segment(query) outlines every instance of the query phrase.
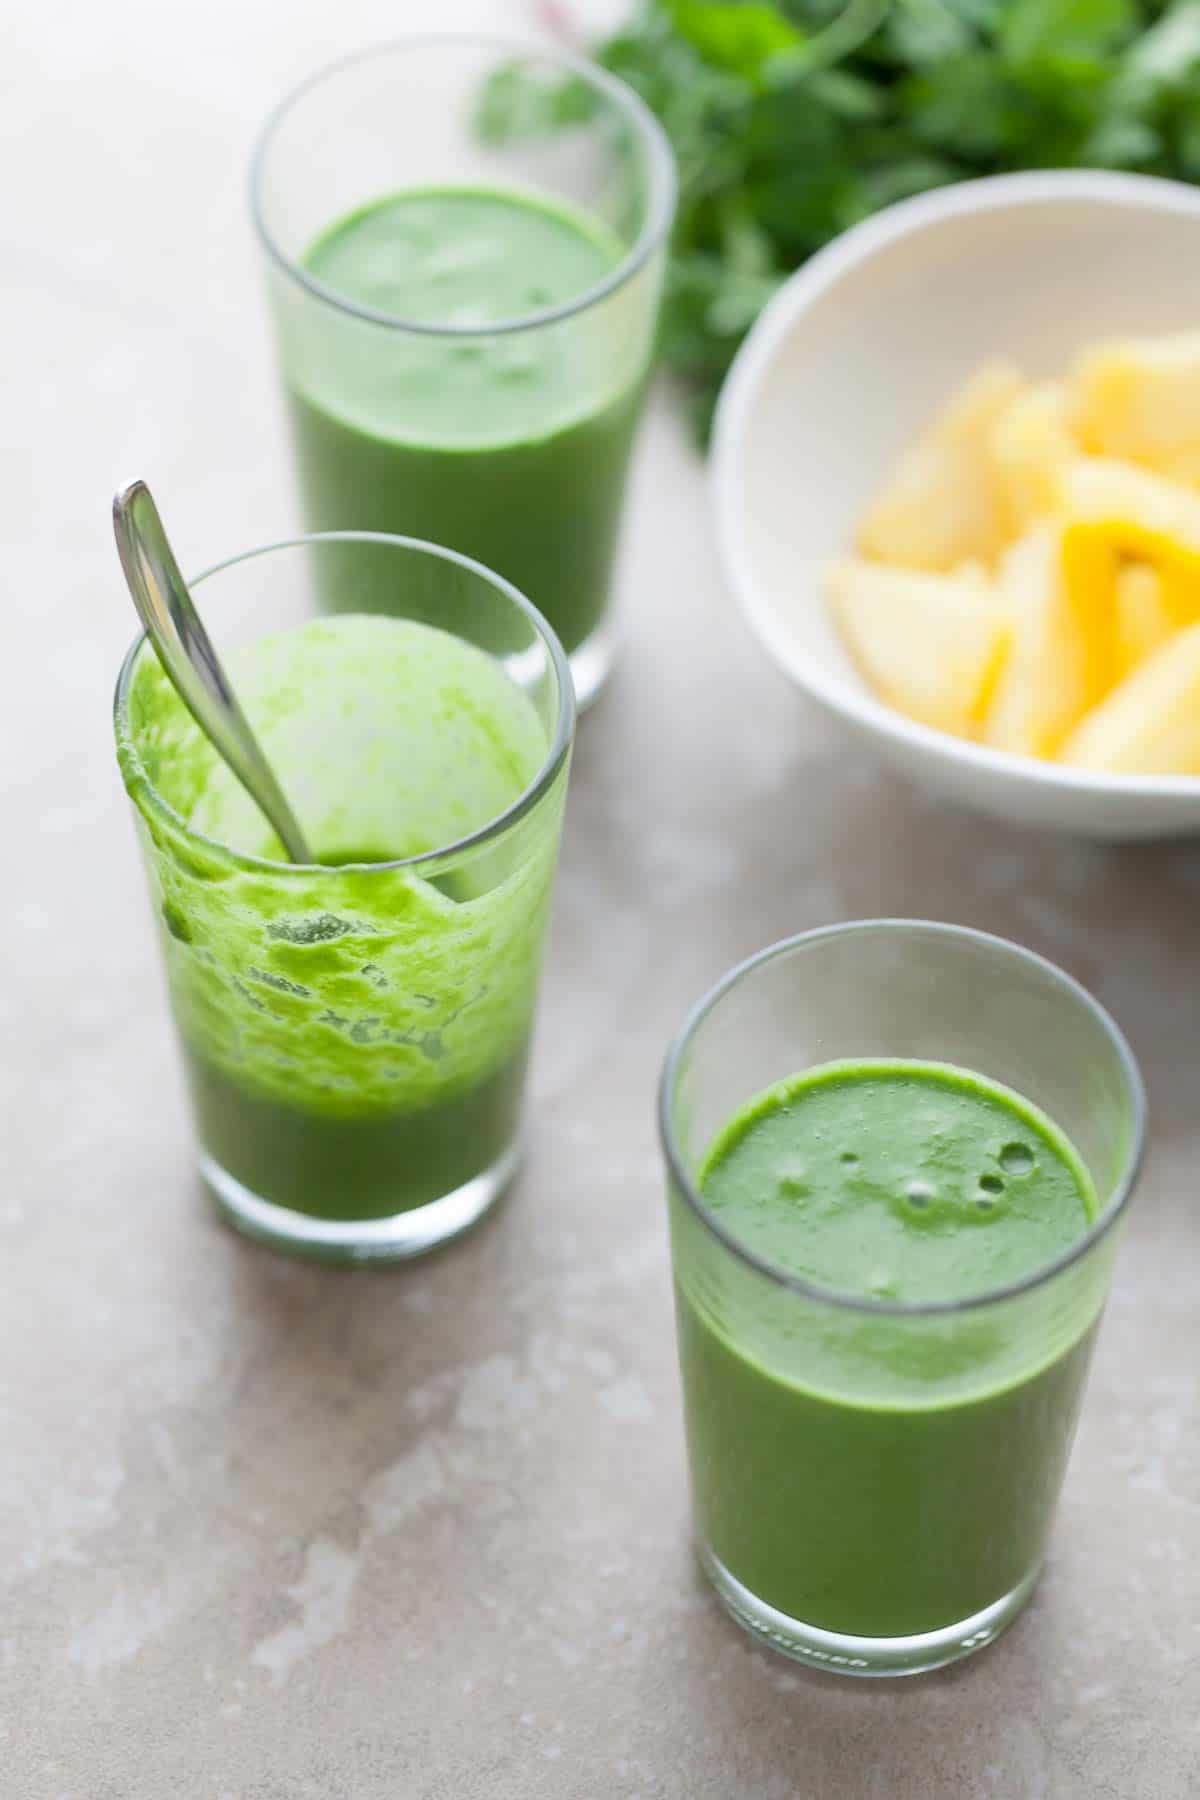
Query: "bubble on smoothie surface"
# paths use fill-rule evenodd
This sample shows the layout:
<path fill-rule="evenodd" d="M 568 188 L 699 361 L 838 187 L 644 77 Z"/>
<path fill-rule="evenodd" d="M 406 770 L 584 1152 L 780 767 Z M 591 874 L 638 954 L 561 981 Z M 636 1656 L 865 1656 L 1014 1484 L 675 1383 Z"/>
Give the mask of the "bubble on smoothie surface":
<path fill-rule="evenodd" d="M 1032 1149 L 1025 1143 L 1018 1141 L 1013 1141 L 1004 1145 L 999 1154 L 999 1161 L 1002 1168 L 1010 1174 L 1017 1175 L 1028 1173 L 1033 1167 L 1035 1159 Z"/>
<path fill-rule="evenodd" d="M 906 1185 L 904 1191 L 905 1197 L 910 1204 L 918 1208 L 927 1207 L 937 1196 L 937 1189 L 929 1182 L 920 1178 L 910 1180 Z"/>

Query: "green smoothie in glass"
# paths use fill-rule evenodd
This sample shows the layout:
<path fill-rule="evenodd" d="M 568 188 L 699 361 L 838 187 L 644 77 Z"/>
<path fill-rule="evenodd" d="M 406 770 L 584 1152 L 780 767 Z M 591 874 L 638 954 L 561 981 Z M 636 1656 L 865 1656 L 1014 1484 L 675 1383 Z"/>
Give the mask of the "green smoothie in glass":
<path fill-rule="evenodd" d="M 830 1631 L 874 1637 L 909 1637 L 974 1614 L 1018 1586 L 1039 1552 L 1057 1497 L 1081 1395 L 1090 1331 L 1020 1379 L 932 1409 L 897 1406 L 881 1381 L 877 1403 L 780 1379 L 742 1351 L 690 1296 L 682 1269 L 678 1295 L 681 1354 L 699 1526 L 714 1554 L 735 1578 L 783 1612 Z M 1077 1153 L 1049 1121 L 1016 1095 L 967 1072 L 932 1065 L 860 1062 L 809 1071 L 755 1099 L 717 1138 L 700 1175 L 700 1189 L 715 1218 L 750 1249 L 790 1274 L 834 1290 L 902 1301 L 951 1301 L 1020 1279 L 1079 1241 L 1097 1214 L 1095 1191 Z M 869 1317 L 839 1352 L 844 1359 L 871 1354 L 879 1329 Z M 922 1352 L 927 1375 L 960 1356 L 961 1347 L 931 1344 Z"/>
<path fill-rule="evenodd" d="M 734 970 L 700 1003 L 666 1059 L 661 1094 L 679 1347 L 697 1550 L 724 1606 L 760 1640 L 814 1666 L 868 1675 L 915 1673 L 974 1652 L 1013 1620 L 1032 1591 L 1044 1556 L 1111 1273 L 1116 1231 L 1140 1158 L 1143 1100 L 1136 1065 L 1114 1024 L 1082 989 L 1040 958 L 980 933 L 916 921 L 882 920 L 828 927 L 780 943 Z"/>
<path fill-rule="evenodd" d="M 332 318 L 325 333 L 313 333 L 303 367 L 289 373 L 289 404 L 308 522 L 313 530 L 354 527 L 422 535 L 455 548 L 494 568 L 536 601 L 570 654 L 597 630 L 607 603 L 627 466 L 645 369 L 626 373 L 615 392 L 604 393 L 604 369 L 615 361 L 604 331 L 576 321 L 569 328 L 471 339 L 427 337 L 406 346 L 367 344 Z M 596 221 L 510 194 L 450 190 L 393 195 L 340 220 L 311 247 L 304 266 L 328 290 L 400 318 L 482 328 L 570 301 L 610 274 L 620 261 L 620 247 Z"/>
<path fill-rule="evenodd" d="M 207 1179 L 236 1222 L 301 1247 L 381 1255 L 422 1247 L 437 1221 L 487 1203 L 512 1171 L 565 786 L 569 704 L 546 705 L 555 681 L 570 682 L 521 613 L 528 640 L 507 658 L 421 620 L 347 612 L 264 635 L 229 655 L 230 677 L 322 866 L 292 867 L 259 812 L 189 716 L 151 652 L 144 646 L 126 669 L 118 715 L 118 750 L 128 790 L 138 810 Z M 431 570 L 456 584 L 445 605 L 463 611 L 474 582 L 485 592 L 491 577 L 416 546 L 349 538 L 314 543 L 331 562 L 309 571 L 318 584 L 359 554 L 365 579 L 382 583 L 401 557 L 416 596 L 427 600 Z M 540 697 L 513 677 L 540 655 L 547 692 Z"/>
<path fill-rule="evenodd" d="M 602 72 L 534 49 L 463 39 L 396 44 L 325 70 L 294 93 L 270 120 L 255 159 L 252 200 L 263 246 L 305 512 L 312 529 L 356 528 L 418 535 L 474 557 L 512 582 L 542 610 L 568 651 L 579 701 L 586 704 L 603 680 L 613 647 L 607 618 L 627 467 L 652 355 L 666 235 L 674 203 L 674 171 L 663 133 L 631 91 Z M 548 134 L 504 108 L 504 94 L 569 100 L 571 129 Z M 344 584 L 335 578 L 323 598 L 331 609 L 345 606 Z M 386 611 L 387 595 L 359 592 L 357 606 Z"/>

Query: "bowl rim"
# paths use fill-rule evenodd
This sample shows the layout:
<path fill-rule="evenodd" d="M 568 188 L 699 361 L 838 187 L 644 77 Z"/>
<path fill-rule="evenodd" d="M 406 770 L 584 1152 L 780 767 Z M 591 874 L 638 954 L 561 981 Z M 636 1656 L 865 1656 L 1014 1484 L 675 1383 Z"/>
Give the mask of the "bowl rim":
<path fill-rule="evenodd" d="M 860 692 L 797 652 L 777 622 L 777 614 L 751 574 L 741 517 L 738 473 L 746 431 L 761 382 L 797 318 L 848 274 L 899 240 L 960 216 L 1072 201 L 1152 211 L 1200 221 L 1200 190 L 1170 179 L 1122 172 L 1063 169 L 1000 174 L 960 183 L 900 201 L 846 231 L 813 256 L 784 283 L 768 303 L 735 356 L 716 406 L 709 478 L 718 554 L 725 578 L 750 629 L 773 660 L 803 690 L 826 709 L 900 748 L 963 765 L 996 782 L 1028 782 L 1044 791 L 1083 796 L 1200 799 L 1200 775 L 1109 773 L 1075 768 L 974 743 L 906 717 L 862 688 Z"/>

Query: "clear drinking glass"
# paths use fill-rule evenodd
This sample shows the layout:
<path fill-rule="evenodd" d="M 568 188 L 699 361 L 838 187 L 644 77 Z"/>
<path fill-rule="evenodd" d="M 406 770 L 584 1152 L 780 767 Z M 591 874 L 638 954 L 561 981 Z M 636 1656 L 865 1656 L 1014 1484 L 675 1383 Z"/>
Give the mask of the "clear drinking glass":
<path fill-rule="evenodd" d="M 499 1195 L 517 1163 L 526 1064 L 563 811 L 575 715 L 570 675 L 560 644 L 535 609 L 507 582 L 450 551 L 409 540 L 348 533 L 271 545 L 222 563 L 195 582 L 200 605 L 254 727 L 321 865 L 290 865 L 266 824 L 183 710 L 144 636 L 132 646 L 119 676 L 114 719 L 120 768 L 135 811 L 193 1106 L 202 1174 L 221 1212 L 239 1229 L 282 1247 L 330 1258 L 385 1259 L 421 1253 L 472 1225 Z M 321 619 L 319 598 L 333 580 L 387 595 L 392 617 L 441 628 L 412 642 L 389 618 Z M 438 676 L 449 654 L 459 690 Z"/>
<path fill-rule="evenodd" d="M 829 927 L 778 944 L 733 970 L 697 1007 L 667 1057 L 660 1097 L 687 1436 L 699 1557 L 723 1604 L 758 1639 L 810 1665 L 864 1676 L 911 1673 L 962 1657 L 989 1641 L 1020 1611 L 1039 1573 L 1073 1435 L 1096 1327 L 1108 1292 L 1117 1234 L 1141 1158 L 1145 1105 L 1136 1063 L 1115 1024 L 1075 981 L 1037 956 L 984 934 L 926 922 L 880 921 Z M 1093 1179 L 1100 1210 L 1088 1233 L 1056 1260 L 1010 1286 L 961 1301 L 915 1304 L 835 1292 L 787 1275 L 744 1246 L 702 1199 L 696 1176 L 719 1129 L 755 1095 L 804 1069 L 846 1058 L 937 1060 L 975 1071 L 1028 1097 L 1072 1139 Z"/>
<path fill-rule="evenodd" d="M 267 277 L 307 523 L 312 530 L 358 528 L 419 535 L 446 544 L 499 571 L 539 606 L 567 649 L 581 706 L 597 692 L 613 654 L 609 596 L 628 461 L 649 367 L 675 190 L 672 154 L 657 121 L 626 86 L 592 65 L 517 43 L 456 37 L 397 42 L 337 63 L 296 88 L 271 115 L 253 159 L 252 201 Z M 503 248 L 532 225 L 535 240 L 514 287 L 503 265 Z M 386 241 L 346 252 L 348 224 L 361 232 L 365 215 L 384 220 Z M 450 236 L 464 197 L 486 209 L 468 238 Z M 568 252 L 579 264 L 577 282 L 555 259 Z M 396 201 L 405 203 L 398 224 L 385 222 Z"/>

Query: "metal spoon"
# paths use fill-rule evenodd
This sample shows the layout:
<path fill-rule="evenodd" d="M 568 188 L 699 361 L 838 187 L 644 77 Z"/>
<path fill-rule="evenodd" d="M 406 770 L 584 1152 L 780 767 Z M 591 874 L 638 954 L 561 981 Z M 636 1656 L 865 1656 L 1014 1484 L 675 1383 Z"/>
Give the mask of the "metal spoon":
<path fill-rule="evenodd" d="M 179 570 L 154 501 L 146 484 L 138 479 L 119 491 L 113 501 L 114 530 L 120 559 L 134 605 L 163 668 L 198 725 L 270 823 L 292 862 L 306 864 L 315 861 L 291 808 L 244 715 Z"/>

